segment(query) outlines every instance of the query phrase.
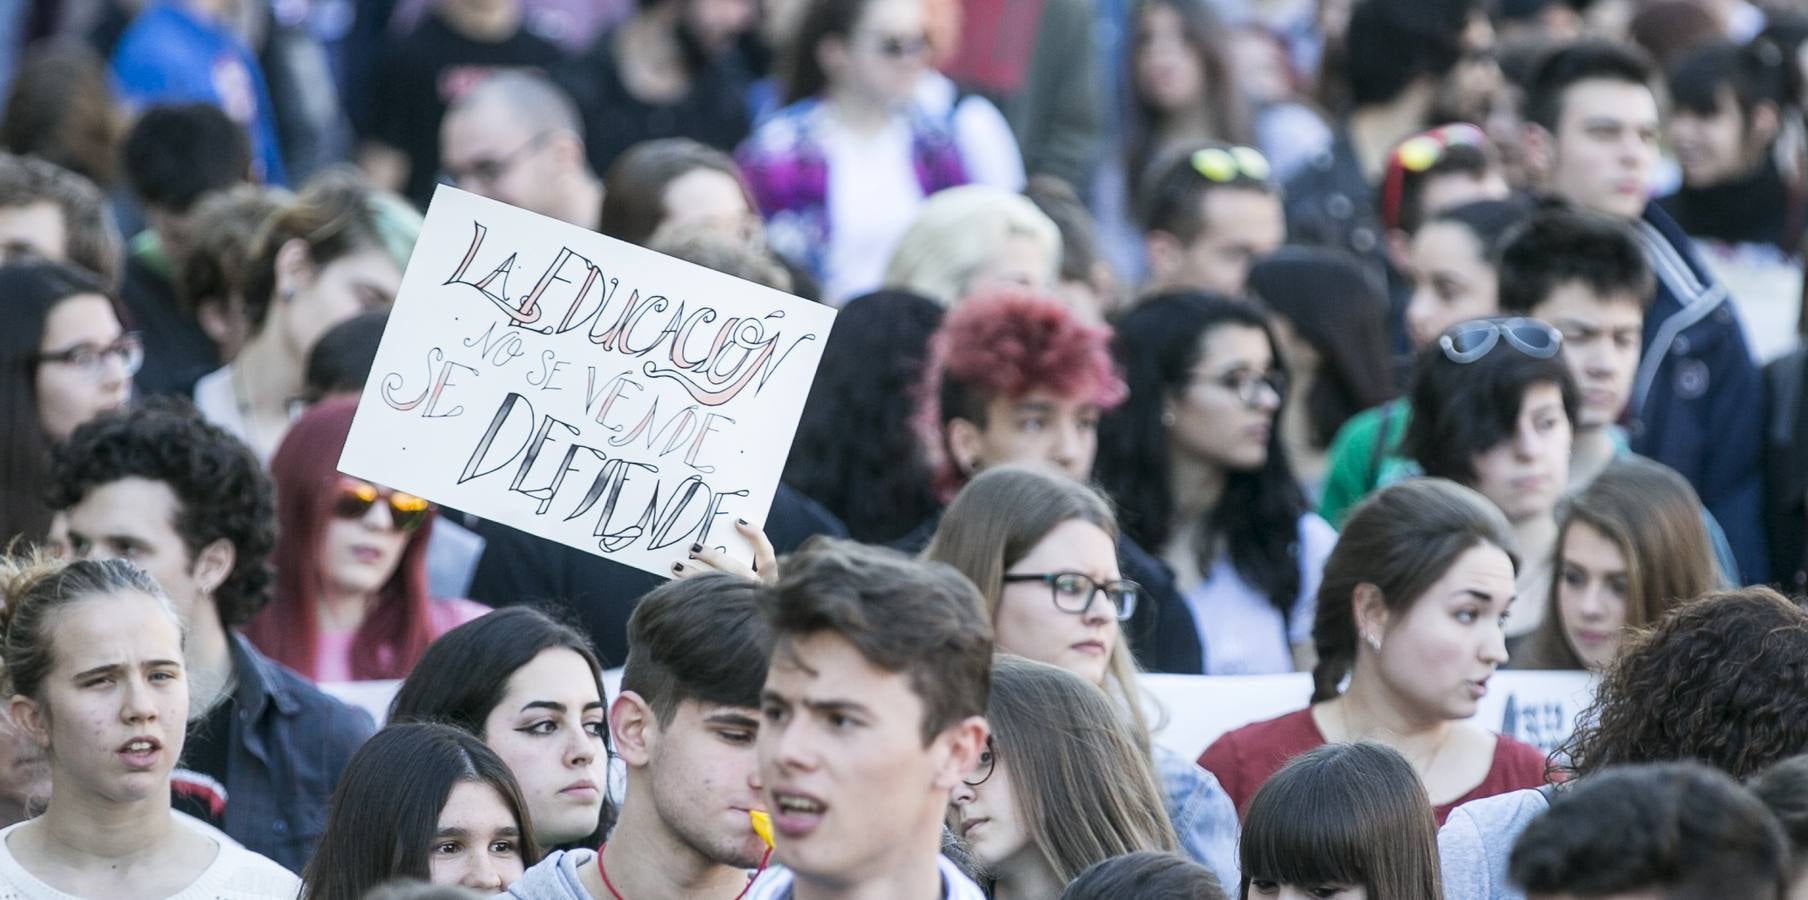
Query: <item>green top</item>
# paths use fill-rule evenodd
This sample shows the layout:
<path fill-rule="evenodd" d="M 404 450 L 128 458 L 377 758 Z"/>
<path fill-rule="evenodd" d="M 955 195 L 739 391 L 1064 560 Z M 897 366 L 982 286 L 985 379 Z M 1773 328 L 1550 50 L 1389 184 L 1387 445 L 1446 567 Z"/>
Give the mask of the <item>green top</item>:
<path fill-rule="evenodd" d="M 1421 471 L 1415 462 L 1399 455 L 1398 451 L 1410 420 L 1410 405 L 1403 397 L 1356 414 L 1339 429 L 1328 450 L 1329 461 L 1319 511 L 1320 516 L 1340 530 L 1352 508 L 1376 489 L 1419 475 Z"/>

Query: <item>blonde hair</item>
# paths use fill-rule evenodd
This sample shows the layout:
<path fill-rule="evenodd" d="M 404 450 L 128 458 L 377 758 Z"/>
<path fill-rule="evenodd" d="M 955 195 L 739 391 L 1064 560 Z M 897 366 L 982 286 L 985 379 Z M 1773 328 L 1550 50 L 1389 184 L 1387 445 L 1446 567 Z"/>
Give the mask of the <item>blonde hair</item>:
<path fill-rule="evenodd" d="M 1004 654 L 995 657 L 987 716 L 994 729 L 996 754 L 1004 761 L 1021 825 L 1037 850 L 1063 883 L 1072 880 L 1093 863 L 1136 851 L 1177 851 L 1177 841 L 1150 758 L 1142 749 L 1112 701 L 1095 686 L 1059 667 Z"/>
<path fill-rule="evenodd" d="M 54 557 L 40 548 L 23 554 L 0 557 L 0 659 L 0 683 L 8 695 L 21 695 L 41 700 L 41 688 L 55 661 L 54 628 L 61 609 L 88 597 L 132 591 L 152 598 L 181 630 L 185 631 L 157 583 L 141 569 L 125 560 L 62 560 Z"/>
<path fill-rule="evenodd" d="M 924 555 L 926 559 L 950 564 L 975 584 L 985 601 L 987 620 L 995 621 L 1002 597 L 1004 571 L 1031 552 L 1056 526 L 1074 519 L 1095 525 L 1115 540 L 1119 530 L 1109 504 L 1095 489 L 1080 483 L 1021 466 L 1003 466 L 986 470 L 962 489 L 948 506 Z M 1128 647 L 1128 636 L 1120 629 L 1101 688 L 1118 699 L 1134 731 L 1134 738 L 1145 756 L 1151 754 L 1150 727 L 1139 685 L 1137 665 Z"/>
<path fill-rule="evenodd" d="M 1058 282 L 1062 250 L 1058 225 L 1025 197 L 999 188 L 982 185 L 968 185 L 942 190 L 927 199 L 894 250 L 883 279 L 886 287 L 914 292 L 949 307 L 966 296 L 971 278 L 1014 237 L 1029 237 L 1048 255 L 1047 285 Z"/>

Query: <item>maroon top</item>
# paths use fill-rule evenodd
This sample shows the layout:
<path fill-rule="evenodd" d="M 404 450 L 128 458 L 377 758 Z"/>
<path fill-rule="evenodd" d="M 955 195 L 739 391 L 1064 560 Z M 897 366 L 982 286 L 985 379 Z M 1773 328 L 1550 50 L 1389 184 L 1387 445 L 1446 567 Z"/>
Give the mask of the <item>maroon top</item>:
<path fill-rule="evenodd" d="M 1309 707 L 1270 720 L 1249 724 L 1220 736 L 1198 759 L 1198 764 L 1212 773 L 1233 800 L 1240 819 L 1258 788 L 1289 759 L 1329 742 L 1315 723 Z M 1532 746 L 1502 734 L 1497 740 L 1488 774 L 1475 788 L 1450 803 L 1433 807 L 1440 828 L 1450 811 L 1464 803 L 1502 793 L 1541 786 L 1545 783 L 1546 756 Z"/>

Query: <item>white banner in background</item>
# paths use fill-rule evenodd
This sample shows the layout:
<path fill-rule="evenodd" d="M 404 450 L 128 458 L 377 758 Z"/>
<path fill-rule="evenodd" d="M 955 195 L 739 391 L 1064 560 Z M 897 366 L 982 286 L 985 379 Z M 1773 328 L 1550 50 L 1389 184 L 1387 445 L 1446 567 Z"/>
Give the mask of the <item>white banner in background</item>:
<path fill-rule="evenodd" d="M 832 309 L 443 185 L 436 192 L 388 323 L 339 467 L 347 473 L 660 575 L 695 542 L 718 546 L 748 562 L 752 550 L 732 529 L 736 518 L 763 525 L 834 315 Z"/>
<path fill-rule="evenodd" d="M 1157 723 L 1156 742 L 1188 758 L 1197 758 L 1219 735 L 1249 723 L 1274 718 L 1304 707 L 1312 694 L 1311 676 L 1303 673 L 1257 676 L 1189 676 L 1150 674 L 1143 677 L 1144 687 L 1156 708 L 1151 709 L 1152 722 Z M 1502 670 L 1495 673 L 1471 723 L 1495 732 L 1510 735 L 1549 753 L 1572 732 L 1577 717 L 1593 698 L 1595 679 L 1586 673 L 1571 671 Z"/>

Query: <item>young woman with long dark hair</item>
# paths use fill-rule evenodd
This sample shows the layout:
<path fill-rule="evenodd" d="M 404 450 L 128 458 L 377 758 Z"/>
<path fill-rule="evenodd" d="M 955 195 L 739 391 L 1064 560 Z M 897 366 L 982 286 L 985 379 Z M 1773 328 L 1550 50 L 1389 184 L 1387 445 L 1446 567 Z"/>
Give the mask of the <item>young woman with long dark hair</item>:
<path fill-rule="evenodd" d="M 1507 661 L 1503 624 L 1515 591 L 1514 536 L 1501 513 L 1476 492 L 1442 479 L 1416 479 L 1385 488 L 1356 509 L 1326 564 L 1312 632 L 1317 655 L 1311 706 L 1234 730 L 1216 740 L 1199 759 L 1244 810 L 1257 790 L 1286 760 L 1326 743 L 1369 740 L 1384 744 L 1405 755 L 1422 782 L 1439 821 L 1459 803 L 1544 783 L 1545 756 L 1526 744 L 1463 723 L 1472 716 L 1493 672 Z"/>
<path fill-rule="evenodd" d="M 1309 664 L 1313 604 L 1320 572 L 1336 533 L 1311 511 L 1292 472 L 1280 433 L 1290 379 L 1264 311 L 1249 302 L 1208 294 L 1180 292 L 1147 299 L 1119 321 L 1116 352 L 1130 389 L 1130 400 L 1103 416 L 1095 474 L 1119 507 L 1126 532 L 1169 564 L 1197 625 L 1208 674 L 1259 674 L 1291 671 Z"/>
<path fill-rule="evenodd" d="M 1344 423 L 1358 413 L 1387 401 L 1394 394 L 1386 325 L 1388 301 L 1385 289 L 1360 260 L 1342 250 L 1288 245 L 1251 266 L 1248 290 L 1274 313 L 1272 322 L 1289 375 L 1289 397 L 1278 429 L 1293 472 L 1309 495 L 1319 494 L 1328 468 L 1328 447 Z"/>
<path fill-rule="evenodd" d="M 67 437 L 81 423 L 129 400 L 132 376 L 143 362 L 143 347 L 136 334 L 124 330 L 125 310 L 94 275 L 56 262 L 22 262 L 0 267 L 0 378 L 0 485 L 0 541 L 43 542 L 49 534 L 53 514 L 33 487 L 48 483 L 52 444 Z"/>
<path fill-rule="evenodd" d="M 614 822 L 614 808 L 606 799 L 607 726 L 601 664 L 585 636 L 532 607 L 512 607 L 496 611 L 450 631 L 430 646 L 397 693 L 390 710 L 391 723 L 430 721 L 454 725 L 482 739 L 513 771 L 533 819 L 536 842 L 545 849 L 572 847 L 595 848 Z"/>

